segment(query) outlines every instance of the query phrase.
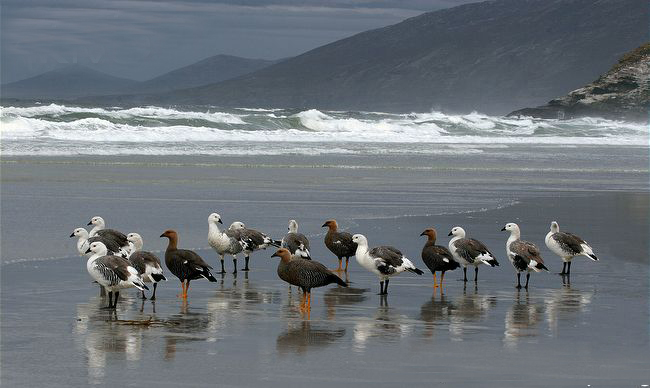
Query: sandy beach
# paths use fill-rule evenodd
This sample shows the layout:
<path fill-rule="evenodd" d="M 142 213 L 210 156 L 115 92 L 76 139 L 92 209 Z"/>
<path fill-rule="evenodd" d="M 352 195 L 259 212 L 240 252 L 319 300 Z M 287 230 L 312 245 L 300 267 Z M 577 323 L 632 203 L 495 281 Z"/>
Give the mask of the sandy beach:
<path fill-rule="evenodd" d="M 455 156 L 383 158 L 343 157 L 190 158 L 146 157 L 4 158 L 2 166 L 2 379 L 5 386 L 62 386 L 107 385 L 327 386 L 335 384 L 366 386 L 417 386 L 445 383 L 472 387 L 637 386 L 650 382 L 646 359 L 648 348 L 648 230 L 647 149 L 589 149 L 612 154 L 596 168 L 586 168 L 591 151 L 566 153 L 570 163 L 537 151 L 536 158 L 513 165 L 511 161 L 528 150 L 510 148 L 508 157 L 486 153 L 479 168 L 468 168 L 471 159 Z M 312 241 L 312 257 L 333 268 L 337 262 L 322 244 L 322 221 L 336 216 L 343 229 L 367 234 L 371 245 L 394 244 L 426 272 L 419 256 L 425 238 L 418 236 L 425 227 L 436 226 L 440 244 L 447 245 L 446 232 L 454 225 L 463 225 L 470 235 L 486 242 L 502 264 L 497 268 L 482 267 L 477 287 L 471 282 L 464 287 L 460 270 L 448 274 L 443 294 L 433 291 L 431 275 L 403 274 L 392 281 L 388 298 L 378 297 L 378 280 L 352 260 L 347 278 L 351 288 L 328 287 L 315 290 L 310 317 L 298 311 L 299 296 L 277 278 L 272 250 L 254 253 L 249 273 L 219 275 L 217 283 L 194 281 L 186 304 L 176 297 L 181 285 L 172 278 L 158 288 L 158 301 L 140 301 L 135 291 L 126 292 L 115 314 L 98 308 L 103 304 L 85 269 L 86 259 L 76 256 L 70 232 L 95 215 L 103 215 L 110 227 L 142 233 L 146 248 L 161 253 L 165 243 L 157 236 L 171 226 L 180 232 L 181 246 L 195 249 L 214 267 L 218 262 L 215 253 L 206 247 L 207 214 L 218 210 L 227 223 L 239 219 L 278 238 L 285 233 L 287 219 L 295 218 Z M 537 243 L 552 273 L 532 274 L 530 291 L 516 291 L 514 272 L 503 252 L 507 234 L 499 231 L 505 222 L 519 222 L 524 238 Z M 589 240 L 602 260 L 575 259 L 570 280 L 557 275 L 562 263 L 542 243 L 551 220 Z"/>

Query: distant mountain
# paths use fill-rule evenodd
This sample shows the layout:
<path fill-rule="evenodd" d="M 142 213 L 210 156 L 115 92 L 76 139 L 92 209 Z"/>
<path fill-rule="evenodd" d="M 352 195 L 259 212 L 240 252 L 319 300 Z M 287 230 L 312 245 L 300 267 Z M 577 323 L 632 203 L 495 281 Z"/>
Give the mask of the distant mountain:
<path fill-rule="evenodd" d="M 207 104 L 230 106 L 263 106 L 303 108 L 403 111 L 427 111 L 433 109 L 456 111 L 476 110 L 494 114 L 506 113 L 517 107 L 538 105 L 587 83 L 608 69 L 623 53 L 632 49 L 646 40 L 649 15 L 647 0 L 494 0 L 426 13 L 394 25 L 369 31 L 323 46 L 282 62 L 234 79 L 202 87 L 134 98 L 122 96 L 116 99 L 125 103 L 144 103 Z"/>
<path fill-rule="evenodd" d="M 66 99 L 92 95 L 103 95 L 121 93 L 128 87 L 137 84 L 137 81 L 117 77 L 80 65 L 72 65 L 44 73 L 33 77 L 0 86 L 0 97 L 5 98 L 46 99 Z"/>
<path fill-rule="evenodd" d="M 227 55 L 216 55 L 190 65 L 177 69 L 154 78 L 140 83 L 129 88 L 127 92 L 138 93 L 152 93 L 161 92 L 207 85 L 223 81 L 256 71 L 277 62 L 270 60 L 245 58 Z"/>
<path fill-rule="evenodd" d="M 607 73 L 588 85 L 572 91 L 566 96 L 552 100 L 545 105 L 534 108 L 527 108 L 512 112 L 511 116 L 521 115 L 545 118 L 573 118 L 583 116 L 595 116 L 616 119 L 625 119 L 643 121 L 647 121 L 650 108 L 650 43 L 647 43 L 624 55 Z"/>

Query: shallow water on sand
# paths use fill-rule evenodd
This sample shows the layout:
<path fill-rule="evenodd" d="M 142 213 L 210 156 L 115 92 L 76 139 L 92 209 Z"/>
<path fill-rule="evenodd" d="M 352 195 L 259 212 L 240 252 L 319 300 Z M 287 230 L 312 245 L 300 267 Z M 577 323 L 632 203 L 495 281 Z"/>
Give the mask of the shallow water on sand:
<path fill-rule="evenodd" d="M 648 226 L 649 197 L 643 188 L 643 167 L 632 160 L 622 173 L 605 163 L 605 170 L 568 176 L 555 170 L 518 176 L 518 171 L 465 173 L 364 170 L 359 174 L 340 169 L 296 168 L 259 169 L 177 166 L 171 170 L 140 164 L 127 170 L 112 164 L 95 166 L 85 163 L 3 164 L 2 345 L 2 386 L 170 386 L 189 385 L 248 386 L 418 386 L 442 383 L 471 387 L 636 386 L 650 383 L 648 363 Z M 348 231 L 366 233 L 371 245 L 390 244 L 398 247 L 426 272 L 422 277 L 405 273 L 391 280 L 388 298 L 378 296 L 378 280 L 351 261 L 347 289 L 331 286 L 314 290 L 310 315 L 298 311 L 299 294 L 277 279 L 271 249 L 253 254 L 251 272 L 217 276 L 218 282 L 192 281 L 187 303 L 175 297 L 181 287 L 174 278 L 158 287 L 158 301 L 141 301 L 134 290 L 124 291 L 116 312 L 101 309 L 106 303 L 85 271 L 85 259 L 58 252 L 74 252 L 74 244 L 66 235 L 94 212 L 143 232 L 146 248 L 161 250 L 160 229 L 173 225 L 181 231 L 181 247 L 193 247 L 216 268 L 216 254 L 205 247 L 207 213 L 222 207 L 230 218 L 237 216 L 279 237 L 284 233 L 288 215 L 301 221 L 301 228 L 312 240 L 312 256 L 332 268 L 337 265 L 322 243 L 322 220 L 336 215 Z M 418 256 L 425 239 L 418 234 L 428 225 L 438 228 L 440 245 L 447 244 L 446 232 L 454 225 L 464 225 L 470 235 L 484 241 L 501 261 L 500 268 L 481 267 L 478 283 L 462 283 L 460 270 L 446 274 L 444 291 L 433 290 L 431 277 Z M 506 222 L 518 222 L 524 238 L 539 245 L 551 273 L 532 274 L 529 291 L 516 291 L 514 271 L 504 256 L 505 232 L 499 231 Z M 557 275 L 562 262 L 548 251 L 542 241 L 552 219 L 591 242 L 601 260 L 575 259 L 570 280 Z M 381 179 L 399 183 L 399 189 L 381 184 Z M 294 180 L 307 184 L 298 189 L 286 183 Z M 48 245 L 56 258 L 47 259 Z M 35 235 L 43 239 L 25 240 Z"/>

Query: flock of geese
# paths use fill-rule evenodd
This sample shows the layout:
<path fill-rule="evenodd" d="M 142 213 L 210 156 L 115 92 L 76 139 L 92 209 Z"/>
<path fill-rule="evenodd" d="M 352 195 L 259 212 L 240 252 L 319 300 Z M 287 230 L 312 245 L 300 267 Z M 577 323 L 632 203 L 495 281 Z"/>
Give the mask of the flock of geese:
<path fill-rule="evenodd" d="M 231 256 L 236 274 L 238 256 L 243 254 L 245 261 L 244 271 L 248 271 L 250 256 L 253 252 L 273 246 L 279 248 L 272 256 L 279 258 L 277 273 L 282 280 L 303 290 L 300 309 L 305 312 L 311 310 L 311 289 L 335 283 L 344 287 L 348 286 L 335 272 L 348 271 L 349 259 L 354 256 L 359 265 L 379 277 L 380 295 L 387 295 L 390 278 L 403 272 L 423 274 L 399 249 L 391 246 L 370 247 L 366 236 L 339 231 L 336 220 L 328 220 L 321 226 L 328 228 L 323 243 L 338 258 L 338 269 L 331 270 L 321 263 L 311 259 L 310 242 L 306 236 L 298 232 L 298 222 L 289 220 L 288 233 L 279 241 L 238 221 L 233 223 L 226 229 L 220 227 L 223 223 L 219 214 L 213 213 L 208 216 L 208 243 L 220 257 L 221 273 L 225 273 L 225 256 Z M 166 279 L 160 260 L 155 254 L 143 250 L 143 238 L 137 233 L 124 234 L 114 229 L 107 229 L 103 218 L 95 215 L 88 224 L 93 229 L 77 228 L 69 237 L 77 237 L 77 250 L 82 255 L 89 255 L 87 269 L 92 278 L 108 292 L 109 302 L 107 308 L 115 310 L 121 289 L 134 287 L 142 292 L 142 298 L 146 299 L 144 291 L 149 289 L 146 283 L 153 283 L 152 301 L 156 298 L 157 283 Z M 474 282 L 478 280 L 479 266 L 484 264 L 493 267 L 499 266 L 497 259 L 483 243 L 467 236 L 463 227 L 455 226 L 448 234 L 452 237 L 447 247 L 436 245 L 437 234 L 435 228 L 427 228 L 420 235 L 428 237 L 421 254 L 422 261 L 433 274 L 434 289 L 442 286 L 445 272 L 462 267 L 466 283 L 468 266 L 474 266 Z M 164 260 L 169 271 L 180 280 L 182 288 L 180 297 L 187 299 L 190 281 L 203 278 L 213 282 L 217 281 L 211 272 L 213 268 L 195 251 L 178 248 L 179 236 L 175 230 L 166 230 L 159 237 L 168 239 Z M 526 273 L 526 290 L 532 272 L 548 271 L 538 247 L 533 243 L 522 240 L 519 225 L 508 222 L 501 230 L 511 233 L 506 243 L 506 253 L 517 274 L 517 288 L 522 288 L 520 275 Z M 598 260 L 589 244 L 575 234 L 560 232 L 558 223 L 553 221 L 545 240 L 546 246 L 563 260 L 562 274 L 570 274 L 572 258 L 584 255 L 594 261 Z M 436 282 L 436 272 L 440 272 L 440 282 Z M 344 257 L 346 261 L 344 268 L 342 262 Z"/>

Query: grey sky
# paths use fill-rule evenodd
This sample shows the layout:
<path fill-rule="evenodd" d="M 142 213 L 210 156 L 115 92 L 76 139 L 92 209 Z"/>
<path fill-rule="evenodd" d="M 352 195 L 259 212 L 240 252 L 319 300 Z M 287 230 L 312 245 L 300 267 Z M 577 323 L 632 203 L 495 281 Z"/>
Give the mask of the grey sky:
<path fill-rule="evenodd" d="M 222 53 L 247 57 L 273 59 L 291 56 L 362 31 L 395 23 L 423 12 L 476 1 L 472 0 L 271 0 L 224 0 L 220 1 L 182 0 L 154 1 L 136 0 L 4 0 L 2 5 L 0 46 L 2 83 L 8 82 L 32 76 L 68 63 L 80 63 L 119 76 L 136 79 L 146 79 L 213 55 Z"/>

